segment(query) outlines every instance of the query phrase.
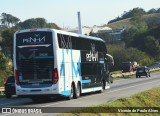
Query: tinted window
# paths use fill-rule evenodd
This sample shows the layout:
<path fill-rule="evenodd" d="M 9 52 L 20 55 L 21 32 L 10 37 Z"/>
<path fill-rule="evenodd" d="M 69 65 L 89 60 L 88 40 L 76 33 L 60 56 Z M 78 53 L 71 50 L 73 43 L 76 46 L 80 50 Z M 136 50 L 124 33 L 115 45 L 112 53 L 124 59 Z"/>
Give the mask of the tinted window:
<path fill-rule="evenodd" d="M 15 81 L 14 76 L 9 76 L 7 80 L 7 83 L 14 83 Z"/>
<path fill-rule="evenodd" d="M 52 42 L 52 32 L 47 32 L 39 31 L 35 31 L 37 32 L 32 32 L 18 33 L 16 36 L 16 44 L 17 46 L 28 45 L 36 45 L 47 44 L 51 44 Z"/>
<path fill-rule="evenodd" d="M 78 37 L 67 35 L 61 34 L 57 34 L 59 46 L 61 48 L 66 48 L 66 49 L 68 48 L 78 50 L 82 50 L 89 51 L 91 50 L 93 45 L 95 46 L 95 50 L 101 52 L 106 52 L 106 47 L 104 42 L 95 40 L 87 39 L 89 38 Z"/>
<path fill-rule="evenodd" d="M 52 32 L 35 31 L 37 32 L 32 32 L 20 33 L 16 35 L 16 61 L 18 70 L 18 74 L 20 78 L 21 76 L 20 80 L 28 80 L 47 79 L 51 79 L 52 77 L 52 73 L 54 66 L 53 46 Z"/>

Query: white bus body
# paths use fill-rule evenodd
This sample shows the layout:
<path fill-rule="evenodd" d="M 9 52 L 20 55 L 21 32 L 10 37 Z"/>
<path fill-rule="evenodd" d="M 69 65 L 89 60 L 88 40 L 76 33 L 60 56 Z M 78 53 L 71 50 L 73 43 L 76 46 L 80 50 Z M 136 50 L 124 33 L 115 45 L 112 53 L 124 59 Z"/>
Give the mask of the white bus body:
<path fill-rule="evenodd" d="M 65 96 L 69 98 L 76 98 L 80 96 L 80 94 L 93 91 L 100 91 L 104 89 L 111 88 L 108 80 L 109 76 L 108 69 L 106 67 L 107 62 L 105 60 L 105 54 L 108 54 L 105 46 L 105 42 L 101 39 L 94 37 L 86 36 L 54 29 L 39 28 L 37 29 L 33 29 L 23 30 L 17 31 L 14 35 L 14 51 L 13 55 L 14 67 L 14 71 L 16 83 L 16 94 L 19 96 L 31 97 L 32 98 L 35 96 L 49 96 L 60 95 Z M 103 74 L 104 70 L 108 74 Z"/>

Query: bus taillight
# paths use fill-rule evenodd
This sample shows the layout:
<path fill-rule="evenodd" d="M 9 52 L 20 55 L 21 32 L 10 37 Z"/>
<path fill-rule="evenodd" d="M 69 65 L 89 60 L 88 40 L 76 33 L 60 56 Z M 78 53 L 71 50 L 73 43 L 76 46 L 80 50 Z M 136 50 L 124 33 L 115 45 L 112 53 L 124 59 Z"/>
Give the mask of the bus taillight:
<path fill-rule="evenodd" d="M 57 69 L 54 69 L 53 74 L 53 79 L 52 83 L 54 84 L 58 82 L 59 76 L 58 78 L 58 73 Z"/>
<path fill-rule="evenodd" d="M 19 84 L 19 80 L 18 75 L 18 71 L 16 69 L 15 74 L 15 81 L 18 86 Z"/>

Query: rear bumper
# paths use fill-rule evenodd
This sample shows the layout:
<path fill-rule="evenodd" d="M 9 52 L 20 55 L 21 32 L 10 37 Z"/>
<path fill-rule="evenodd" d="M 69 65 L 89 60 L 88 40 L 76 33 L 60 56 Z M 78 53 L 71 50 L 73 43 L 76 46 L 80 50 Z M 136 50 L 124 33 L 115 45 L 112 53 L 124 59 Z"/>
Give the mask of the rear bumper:
<path fill-rule="evenodd" d="M 12 88 L 7 87 L 6 89 L 5 87 L 4 94 L 9 94 L 13 95 L 17 93 L 16 92 L 15 87 L 14 89 Z"/>
<path fill-rule="evenodd" d="M 147 76 L 147 73 L 137 73 L 136 76 Z"/>
<path fill-rule="evenodd" d="M 21 96 L 29 96 L 32 95 L 30 96 L 35 95 L 48 95 L 59 94 L 57 87 L 57 85 L 55 88 L 54 84 L 52 87 L 38 88 L 23 88 L 19 86 L 16 86 L 16 95 Z"/>

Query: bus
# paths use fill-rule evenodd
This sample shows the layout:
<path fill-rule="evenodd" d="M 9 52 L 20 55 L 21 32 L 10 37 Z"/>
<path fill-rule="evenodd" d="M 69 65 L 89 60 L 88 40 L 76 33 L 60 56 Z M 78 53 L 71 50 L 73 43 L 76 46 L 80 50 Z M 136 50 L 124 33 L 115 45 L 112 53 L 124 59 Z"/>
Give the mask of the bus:
<path fill-rule="evenodd" d="M 40 98 L 56 96 L 58 95 L 67 97 L 68 99 L 77 98 L 84 93 L 95 91 L 102 91 L 106 89 L 110 88 L 109 75 L 109 64 L 113 63 L 113 57 L 107 53 L 107 51 L 105 43 L 102 39 L 74 33 L 62 31 L 62 30 L 51 29 L 43 28 L 37 28 L 35 29 L 31 29 L 21 30 L 14 33 L 13 57 L 14 71 L 16 91 L 17 96 L 24 97 L 29 97 L 34 101 Z"/>

